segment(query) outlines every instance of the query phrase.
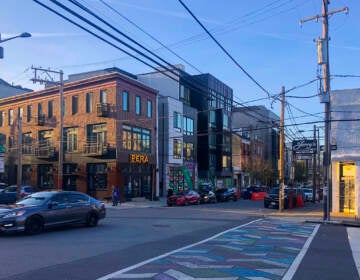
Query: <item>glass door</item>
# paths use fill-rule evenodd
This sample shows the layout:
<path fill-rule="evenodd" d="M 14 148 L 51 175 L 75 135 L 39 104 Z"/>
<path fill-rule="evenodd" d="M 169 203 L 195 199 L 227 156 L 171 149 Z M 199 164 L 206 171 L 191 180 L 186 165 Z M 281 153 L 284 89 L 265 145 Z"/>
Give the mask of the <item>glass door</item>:
<path fill-rule="evenodd" d="M 340 212 L 354 214 L 355 212 L 355 167 L 353 164 L 347 165 L 342 164 L 341 167 L 340 187 L 339 191 L 340 197 L 339 195 L 340 203 Z"/>

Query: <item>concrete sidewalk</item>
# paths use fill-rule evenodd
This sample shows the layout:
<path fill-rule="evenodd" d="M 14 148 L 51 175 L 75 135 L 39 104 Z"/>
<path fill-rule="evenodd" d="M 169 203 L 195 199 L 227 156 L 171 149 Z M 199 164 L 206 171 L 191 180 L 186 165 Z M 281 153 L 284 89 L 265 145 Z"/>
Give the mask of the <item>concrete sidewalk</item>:
<path fill-rule="evenodd" d="M 120 209 L 139 208 L 146 208 L 161 207 L 165 207 L 166 205 L 166 198 L 160 196 L 159 200 L 155 200 L 153 201 L 145 199 L 141 199 L 137 200 L 123 202 L 118 204 L 117 206 L 113 206 L 111 202 L 105 202 L 105 207 L 108 209 Z"/>

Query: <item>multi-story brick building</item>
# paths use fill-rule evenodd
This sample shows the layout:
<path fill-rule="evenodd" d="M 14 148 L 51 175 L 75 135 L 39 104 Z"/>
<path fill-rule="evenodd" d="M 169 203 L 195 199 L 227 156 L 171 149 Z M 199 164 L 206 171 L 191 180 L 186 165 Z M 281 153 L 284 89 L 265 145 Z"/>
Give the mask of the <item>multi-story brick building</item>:
<path fill-rule="evenodd" d="M 41 190 L 46 189 L 60 188 L 68 190 L 76 190 L 90 194 L 100 199 L 111 196 L 111 185 L 119 185 L 122 199 L 129 197 L 143 197 L 154 198 L 156 191 L 156 103 L 157 91 L 136 80 L 136 76 L 114 68 L 104 70 L 71 75 L 64 85 L 63 150 L 63 175 L 62 186 L 59 186 L 58 174 L 60 103 L 58 86 L 38 91 L 0 99 L 0 132 L 7 137 L 1 141 L 6 145 L 5 176 L 10 184 L 16 183 L 19 153 L 19 135 L 22 134 L 22 182 L 32 184 Z M 22 131 L 18 131 L 20 119 L 22 124 Z"/>

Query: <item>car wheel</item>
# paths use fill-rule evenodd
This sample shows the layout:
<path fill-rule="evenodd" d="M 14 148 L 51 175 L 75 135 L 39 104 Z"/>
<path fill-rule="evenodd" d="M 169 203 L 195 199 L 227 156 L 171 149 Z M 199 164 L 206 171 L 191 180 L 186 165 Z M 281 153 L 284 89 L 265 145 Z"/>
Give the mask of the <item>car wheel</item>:
<path fill-rule="evenodd" d="M 94 213 L 90 213 L 88 216 L 86 225 L 90 227 L 94 227 L 98 225 L 98 220 L 99 220 L 97 215 Z"/>
<path fill-rule="evenodd" d="M 31 217 L 26 220 L 25 225 L 25 233 L 29 235 L 31 235 L 38 234 L 42 232 L 44 228 L 43 222 L 41 218 L 34 216 L 36 217 Z"/>

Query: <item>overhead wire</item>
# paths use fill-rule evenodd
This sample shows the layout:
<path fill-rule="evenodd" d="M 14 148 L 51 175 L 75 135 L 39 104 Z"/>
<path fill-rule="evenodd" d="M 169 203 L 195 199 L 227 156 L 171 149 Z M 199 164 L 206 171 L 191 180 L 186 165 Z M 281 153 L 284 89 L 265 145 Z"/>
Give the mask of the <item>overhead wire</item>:
<path fill-rule="evenodd" d="M 240 68 L 245 75 L 251 80 L 263 91 L 267 94 L 270 99 L 271 93 L 268 91 L 253 77 L 238 63 L 235 59 L 209 31 L 194 14 L 185 4 L 182 0 L 178 0 L 182 5 L 195 20 L 204 30 L 212 39 L 222 50 L 235 64 L 238 68 Z"/>

